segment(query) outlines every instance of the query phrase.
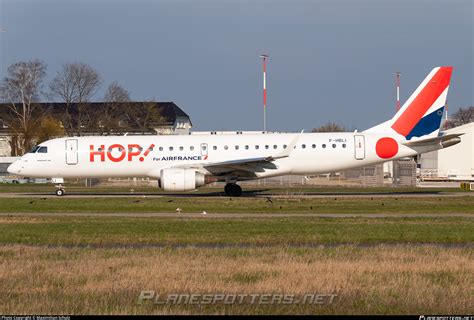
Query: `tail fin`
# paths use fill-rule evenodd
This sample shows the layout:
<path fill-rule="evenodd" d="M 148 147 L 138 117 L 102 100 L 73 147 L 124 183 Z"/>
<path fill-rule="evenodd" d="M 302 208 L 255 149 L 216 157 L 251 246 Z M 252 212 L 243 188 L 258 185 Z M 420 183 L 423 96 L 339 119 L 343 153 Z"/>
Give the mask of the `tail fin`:
<path fill-rule="evenodd" d="M 435 136 L 438 134 L 444 110 L 452 72 L 452 66 L 437 67 L 433 69 L 391 120 L 369 129 L 365 132 L 384 132 L 401 135 L 407 140 L 417 137 Z"/>

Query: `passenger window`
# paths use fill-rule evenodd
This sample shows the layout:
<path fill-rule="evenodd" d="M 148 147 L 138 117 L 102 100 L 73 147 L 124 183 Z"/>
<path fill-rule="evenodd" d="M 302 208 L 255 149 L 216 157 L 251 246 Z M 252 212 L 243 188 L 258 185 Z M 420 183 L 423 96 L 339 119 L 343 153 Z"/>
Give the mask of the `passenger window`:
<path fill-rule="evenodd" d="M 265 145 L 265 149 L 269 149 L 269 145 Z"/>
<path fill-rule="evenodd" d="M 239 146 L 237 145 L 235 145 L 235 150 L 239 150 Z"/>
<path fill-rule="evenodd" d="M 342 147 L 345 148 L 346 148 L 346 144 L 342 144 Z"/>
<path fill-rule="evenodd" d="M 217 146 L 213 146 L 213 150 L 217 150 Z"/>
<path fill-rule="evenodd" d="M 286 143 L 285 145 L 284 143 L 283 148 L 286 149 L 287 147 Z"/>
<path fill-rule="evenodd" d="M 190 150 L 193 151 L 194 150 L 194 146 L 190 146 Z"/>
<path fill-rule="evenodd" d="M 228 150 L 228 146 L 226 144 L 224 147 L 224 150 Z"/>
<path fill-rule="evenodd" d="M 312 144 L 312 148 L 315 149 L 316 148 L 316 144 Z"/>
<path fill-rule="evenodd" d="M 249 146 L 247 145 L 245 145 L 245 149 L 248 150 L 249 148 Z"/>
<path fill-rule="evenodd" d="M 332 147 L 335 148 L 336 148 L 336 144 L 332 144 Z"/>
<path fill-rule="evenodd" d="M 180 151 L 183 151 L 184 149 L 183 145 L 182 147 L 181 145 L 179 148 Z"/>
<path fill-rule="evenodd" d="M 255 149 L 258 150 L 259 149 L 259 145 L 255 145 Z"/>
<path fill-rule="evenodd" d="M 277 145 L 274 145 L 273 148 L 276 149 L 277 149 Z"/>
<path fill-rule="evenodd" d="M 47 147 L 43 146 L 39 148 L 37 152 L 40 153 L 47 153 Z"/>
<path fill-rule="evenodd" d="M 169 148 L 169 151 L 173 151 L 173 147 L 171 145 Z"/>
<path fill-rule="evenodd" d="M 302 149 L 305 149 L 306 147 L 306 145 L 304 144 L 302 144 Z"/>
<path fill-rule="evenodd" d="M 326 148 L 326 144 L 322 144 L 322 148 Z"/>
<path fill-rule="evenodd" d="M 163 147 L 159 147 L 159 151 L 163 151 Z"/>

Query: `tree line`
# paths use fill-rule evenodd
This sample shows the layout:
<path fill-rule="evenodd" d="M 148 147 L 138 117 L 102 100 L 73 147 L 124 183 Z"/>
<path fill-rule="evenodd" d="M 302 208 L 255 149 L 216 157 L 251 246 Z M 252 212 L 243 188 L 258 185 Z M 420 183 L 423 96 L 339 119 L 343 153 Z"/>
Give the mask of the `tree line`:
<path fill-rule="evenodd" d="M 111 83 L 107 88 L 103 97 L 95 99 L 105 103 L 90 103 L 104 83 L 99 72 L 88 64 L 80 63 L 65 63 L 56 73 L 50 82 L 45 86 L 44 79 L 46 75 L 47 65 L 38 59 L 28 61 L 21 61 L 13 64 L 8 67 L 6 76 L 0 81 L 0 97 L 6 110 L 1 110 L 2 120 L 9 130 L 12 137 L 10 144 L 12 148 L 12 155 L 20 155 L 28 151 L 34 143 L 39 143 L 56 136 L 80 136 L 85 132 L 93 132 L 100 135 L 121 134 L 128 131 L 132 128 L 138 128 L 143 133 L 150 132 L 150 125 L 162 122 L 163 120 L 155 102 L 151 100 L 141 104 L 131 103 L 130 93 L 117 82 Z M 48 112 L 38 104 L 43 97 L 49 100 L 62 103 L 62 109 Z"/>

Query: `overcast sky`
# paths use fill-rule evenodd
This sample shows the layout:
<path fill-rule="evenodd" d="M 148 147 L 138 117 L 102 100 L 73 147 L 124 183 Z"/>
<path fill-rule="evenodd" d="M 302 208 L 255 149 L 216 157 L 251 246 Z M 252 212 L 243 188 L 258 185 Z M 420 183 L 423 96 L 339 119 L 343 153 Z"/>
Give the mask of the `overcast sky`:
<path fill-rule="evenodd" d="M 104 78 L 104 88 L 95 98 L 101 98 L 107 85 L 116 80 L 129 91 L 134 100 L 173 101 L 191 116 L 195 130 L 262 130 L 262 81 L 260 53 L 269 54 L 267 79 L 268 97 L 268 129 L 283 131 L 309 130 L 328 121 L 335 121 L 353 129 L 364 129 L 390 118 L 395 111 L 395 71 L 402 72 L 402 104 L 433 67 L 443 65 L 454 65 L 454 71 L 448 98 L 450 112 L 474 104 L 473 22 L 474 8 L 472 0 L 423 1 L 419 0 L 327 1 L 255 1 L 217 0 L 213 1 L 77 0 L 0 0 L 0 27 L 7 32 L 0 32 L 0 77 L 5 77 L 7 66 L 18 61 L 39 58 L 48 64 L 48 82 L 63 63 L 84 62 L 96 68 Z"/>

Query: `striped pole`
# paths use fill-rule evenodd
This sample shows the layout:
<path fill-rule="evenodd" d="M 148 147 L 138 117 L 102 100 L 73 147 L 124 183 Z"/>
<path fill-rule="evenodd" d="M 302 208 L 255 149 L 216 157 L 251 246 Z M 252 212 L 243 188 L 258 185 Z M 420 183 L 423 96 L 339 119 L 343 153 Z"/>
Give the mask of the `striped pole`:
<path fill-rule="evenodd" d="M 264 108 L 263 113 L 264 111 L 263 118 L 263 131 L 266 132 L 266 96 L 267 98 L 266 89 L 266 61 L 269 55 L 263 54 L 259 56 L 263 59 L 263 106 Z"/>
<path fill-rule="evenodd" d="M 445 120 L 448 120 L 448 101 L 446 101 L 445 106 Z"/>
<path fill-rule="evenodd" d="M 401 107 L 400 104 L 400 77 L 401 73 L 400 72 L 396 72 L 396 93 L 397 97 L 396 106 L 396 110 L 399 111 Z"/>

